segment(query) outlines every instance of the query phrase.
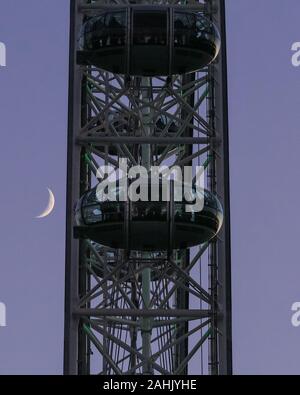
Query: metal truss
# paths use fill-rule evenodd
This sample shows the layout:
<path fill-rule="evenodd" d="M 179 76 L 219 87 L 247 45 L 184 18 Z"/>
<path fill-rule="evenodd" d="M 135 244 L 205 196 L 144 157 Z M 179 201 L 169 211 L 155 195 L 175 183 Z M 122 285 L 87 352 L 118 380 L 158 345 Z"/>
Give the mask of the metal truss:
<path fill-rule="evenodd" d="M 221 33 L 222 51 L 215 63 L 195 74 L 169 77 L 134 77 L 117 75 L 89 66 L 76 65 L 76 47 L 80 29 L 86 17 L 96 13 L 102 8 L 127 4 L 127 1 L 89 1 L 71 0 L 70 70 L 68 157 L 66 254 L 65 339 L 64 374 L 159 374 L 166 375 L 181 374 L 231 374 L 231 308 L 230 251 L 229 172 L 226 68 L 225 1 L 147 1 L 141 3 L 178 4 L 205 12 L 218 26 Z M 103 163 L 118 168 L 118 158 L 127 158 L 129 166 L 140 164 L 178 166 L 203 165 L 205 169 L 206 187 L 219 196 L 224 208 L 225 220 L 222 231 L 216 239 L 198 247 L 185 250 L 146 252 L 142 251 L 116 250 L 99 245 L 90 240 L 74 238 L 74 206 L 82 194 L 96 184 L 101 174 L 98 169 Z"/>

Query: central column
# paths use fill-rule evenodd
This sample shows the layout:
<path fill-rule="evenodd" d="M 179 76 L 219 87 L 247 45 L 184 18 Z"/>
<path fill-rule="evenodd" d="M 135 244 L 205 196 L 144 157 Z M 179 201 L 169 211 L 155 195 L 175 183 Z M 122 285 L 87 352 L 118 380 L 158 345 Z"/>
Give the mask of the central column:
<path fill-rule="evenodd" d="M 152 374 L 152 367 L 150 363 L 151 353 L 151 340 L 152 322 L 152 318 L 143 317 L 141 322 L 142 340 L 142 345 L 143 355 L 145 359 L 143 365 L 143 374 Z M 151 268 L 145 268 L 142 273 L 142 287 L 143 305 L 143 309 L 148 309 L 150 305 L 151 295 Z M 144 106 L 142 110 L 143 117 L 142 120 L 144 133 L 145 131 L 146 136 L 151 136 L 153 131 L 153 120 L 151 107 Z M 151 102 L 151 81 L 150 77 L 143 77 L 141 80 L 142 94 L 142 98 L 144 102 Z M 151 144 L 144 144 L 142 147 L 141 163 L 147 170 L 149 173 L 151 165 Z M 145 252 L 142 252 L 142 258 L 145 259 L 149 258 L 149 253 Z"/>

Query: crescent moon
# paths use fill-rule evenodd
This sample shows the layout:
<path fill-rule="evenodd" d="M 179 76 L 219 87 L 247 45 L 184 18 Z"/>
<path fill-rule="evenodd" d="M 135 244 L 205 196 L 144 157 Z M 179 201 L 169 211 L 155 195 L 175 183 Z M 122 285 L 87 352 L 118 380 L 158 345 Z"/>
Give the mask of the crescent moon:
<path fill-rule="evenodd" d="M 51 214 L 52 210 L 53 211 L 55 204 L 55 198 L 53 193 L 48 187 L 47 189 L 49 193 L 49 199 L 48 204 L 44 211 L 38 216 L 35 217 L 39 219 L 41 218 L 44 218 Z"/>

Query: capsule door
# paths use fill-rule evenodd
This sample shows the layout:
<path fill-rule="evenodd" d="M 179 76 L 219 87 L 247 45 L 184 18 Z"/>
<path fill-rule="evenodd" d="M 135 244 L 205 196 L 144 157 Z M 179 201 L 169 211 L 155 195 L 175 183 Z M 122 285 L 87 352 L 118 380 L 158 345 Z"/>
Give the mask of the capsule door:
<path fill-rule="evenodd" d="M 170 59 L 170 10 L 166 8 L 145 8 L 141 9 L 132 7 L 130 11 L 131 13 L 131 19 L 130 56 L 130 73 L 133 75 L 145 76 L 164 75 L 169 75 L 170 73 L 169 63 Z"/>

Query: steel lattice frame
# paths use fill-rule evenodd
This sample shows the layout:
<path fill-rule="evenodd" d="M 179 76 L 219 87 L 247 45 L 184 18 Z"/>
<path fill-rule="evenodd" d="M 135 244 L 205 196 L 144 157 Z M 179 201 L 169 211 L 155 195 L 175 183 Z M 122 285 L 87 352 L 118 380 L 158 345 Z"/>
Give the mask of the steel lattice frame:
<path fill-rule="evenodd" d="M 231 347 L 231 297 L 229 183 L 225 16 L 224 0 L 196 1 L 145 1 L 140 3 L 180 4 L 206 13 L 217 25 L 221 33 L 222 49 L 217 62 L 198 73 L 184 76 L 145 78 L 127 78 L 92 67 L 76 65 L 76 52 L 77 40 L 84 18 L 97 13 L 102 8 L 129 3 L 125 0 L 97 1 L 71 0 L 70 70 L 67 202 L 65 324 L 65 343 L 64 370 L 66 374 L 232 374 Z M 97 168 L 104 163 L 117 166 L 118 157 L 126 157 L 131 165 L 141 164 L 144 145 L 152 147 L 151 164 L 171 164 L 181 166 L 192 163 L 204 165 L 207 187 L 219 196 L 224 208 L 225 222 L 217 239 L 193 249 L 180 251 L 151 253 L 115 250 L 101 246 L 89 240 L 74 239 L 74 206 L 81 195 L 96 183 Z M 167 115 L 169 120 L 165 127 L 154 134 L 145 129 L 160 115 Z M 167 134 L 173 121 L 177 129 L 176 136 Z M 132 134 L 123 137 L 119 132 L 122 127 Z M 156 151 L 162 139 L 167 149 Z M 113 113 L 117 122 L 110 122 L 109 113 Z M 114 156 L 110 148 L 115 147 Z"/>

